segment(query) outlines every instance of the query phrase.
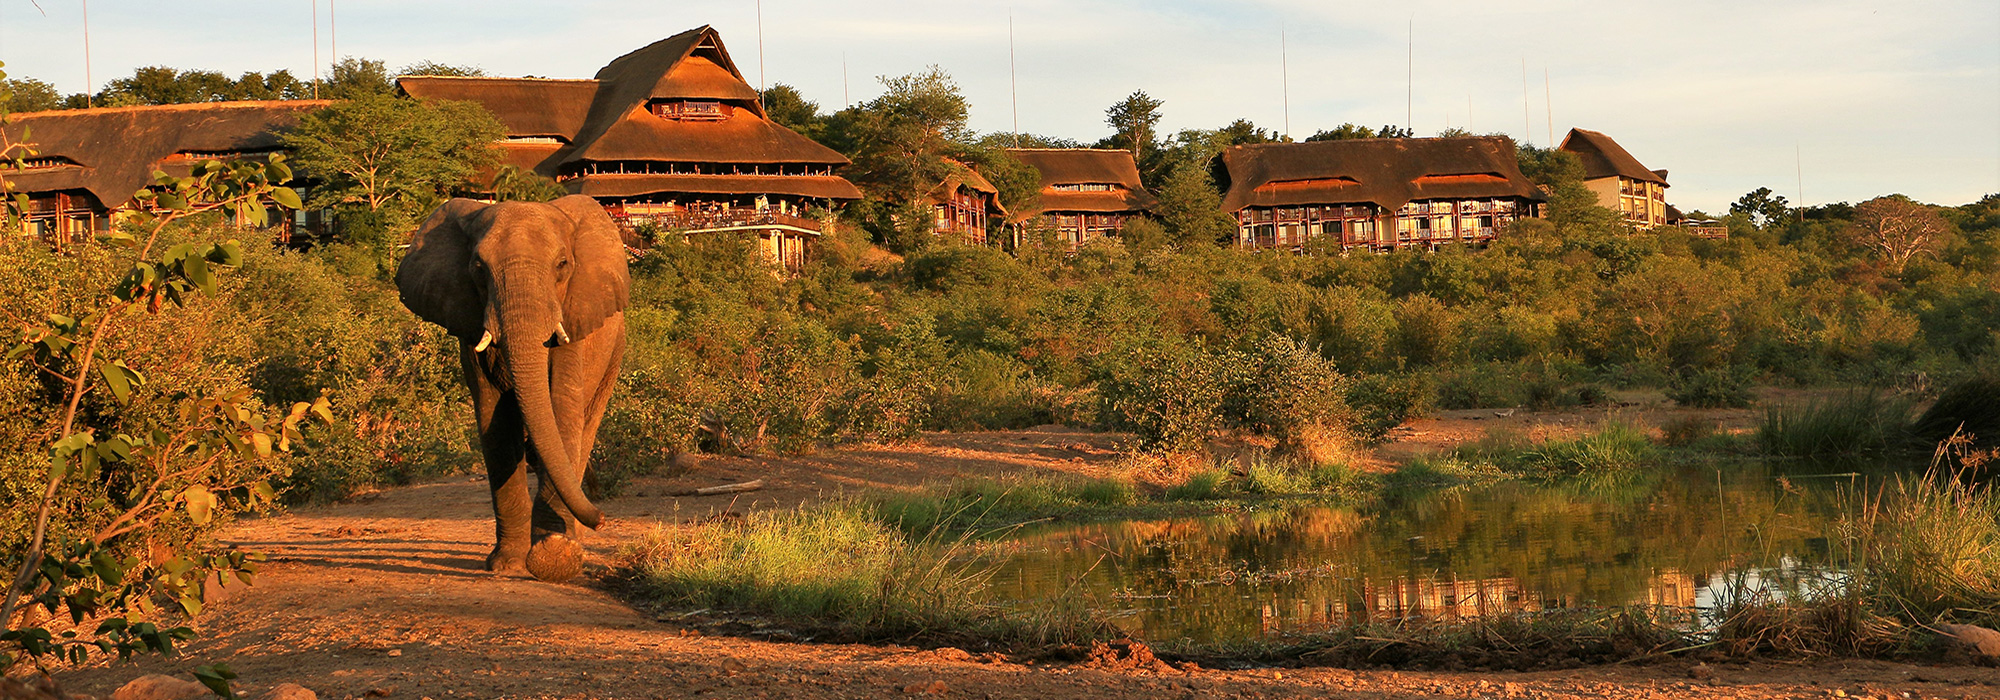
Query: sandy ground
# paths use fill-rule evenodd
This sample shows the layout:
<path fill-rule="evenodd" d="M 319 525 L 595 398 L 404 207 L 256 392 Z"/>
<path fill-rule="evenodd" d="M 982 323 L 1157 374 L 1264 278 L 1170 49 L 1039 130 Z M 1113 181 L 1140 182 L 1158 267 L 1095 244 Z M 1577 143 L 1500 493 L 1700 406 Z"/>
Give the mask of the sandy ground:
<path fill-rule="evenodd" d="M 204 636 L 183 648 L 183 656 L 65 672 L 59 676 L 71 691 L 101 696 L 144 673 L 185 674 L 201 664 L 225 661 L 243 676 L 238 688 L 248 691 L 294 681 L 328 698 L 866 698 L 907 696 L 985 698 L 1827 698 L 2000 698 L 2000 670 L 1851 661 L 1792 664 L 1720 664 L 1698 681 L 1688 662 L 1521 673 L 1472 673 L 1326 669 L 1108 670 L 1080 665 L 1022 664 L 967 650 L 783 642 L 751 637 L 709 637 L 632 608 L 586 579 L 562 585 L 493 577 L 479 569 L 493 537 L 485 484 L 479 479 L 458 476 L 234 525 L 225 538 L 234 545 L 273 556 L 255 587 L 231 591 L 198 621 Z M 912 446 L 858 446 L 803 458 L 706 458 L 681 477 L 641 479 L 623 497 L 602 502 L 610 520 L 588 544 L 594 573 L 602 575 L 622 544 L 665 520 L 792 505 L 843 491 L 906 487 L 957 476 L 1103 472 L 1119 457 L 1117 436 L 1046 427 L 1035 431 L 933 435 Z M 1526 430 L 1568 430 L 1606 419 L 1601 410 L 1547 413 L 1456 412 L 1418 423 L 1383 450 L 1385 458 L 1479 436 L 1495 424 Z M 736 497 L 672 498 L 660 493 L 762 477 L 769 488 Z M 1613 419 L 1661 415 L 1638 405 Z M 1754 414 L 1722 415 L 1724 423 L 1753 419 Z"/>

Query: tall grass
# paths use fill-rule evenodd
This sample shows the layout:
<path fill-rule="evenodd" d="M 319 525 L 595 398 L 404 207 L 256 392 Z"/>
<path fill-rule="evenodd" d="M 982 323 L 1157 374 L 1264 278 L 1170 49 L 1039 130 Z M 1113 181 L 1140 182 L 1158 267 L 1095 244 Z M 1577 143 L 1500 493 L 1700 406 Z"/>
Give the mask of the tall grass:
<path fill-rule="evenodd" d="M 843 503 L 755 513 L 740 521 L 659 527 L 626 551 L 626 568 L 641 595 L 655 604 L 675 609 L 709 609 L 774 616 L 796 625 L 868 639 L 969 638 L 1007 643 L 1068 643 L 1115 634 L 1092 612 L 1075 605 L 1011 614 L 990 603 L 984 592 L 993 569 L 972 556 L 967 539 L 913 539 L 856 506 Z"/>
<path fill-rule="evenodd" d="M 1036 477 L 1004 480 L 986 479 L 966 479 L 904 493 L 884 494 L 866 500 L 872 515 L 906 534 L 922 537 L 941 532 L 956 534 L 1066 513 L 1133 505 L 1141 499 L 1132 482 L 1114 479 L 1088 479 Z"/>
<path fill-rule="evenodd" d="M 2000 620 L 2000 500 L 1989 488 L 1968 483 L 1936 467 L 1921 478 L 1897 480 L 1865 504 L 1845 526 L 1860 558 L 1855 587 L 1886 614 L 1895 614 L 1917 625 L 1948 620 L 1989 624 Z"/>
<path fill-rule="evenodd" d="M 1513 460 L 1517 469 L 1544 475 L 1574 475 L 1615 473 L 1650 465 L 1656 461 L 1657 451 L 1644 432 L 1623 423 L 1609 423 L 1596 432 L 1565 440 L 1549 440 L 1522 452 Z"/>
<path fill-rule="evenodd" d="M 1885 397 L 1872 393 L 1854 393 L 1828 400 L 1792 407 L 1780 407 L 1767 410 L 1758 436 L 1759 444 L 1765 454 L 1773 456 L 1823 458 L 1879 455 L 1901 448 L 1907 444 L 1912 407 L 1907 400 Z"/>

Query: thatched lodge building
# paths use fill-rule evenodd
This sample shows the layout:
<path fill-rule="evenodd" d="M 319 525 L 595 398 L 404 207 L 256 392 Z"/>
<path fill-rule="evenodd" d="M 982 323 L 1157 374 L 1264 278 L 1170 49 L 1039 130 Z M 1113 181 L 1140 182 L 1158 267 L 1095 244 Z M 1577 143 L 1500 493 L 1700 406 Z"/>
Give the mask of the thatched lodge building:
<path fill-rule="evenodd" d="M 1650 228 L 1667 225 L 1674 219 L 1665 200 L 1665 191 L 1668 187 L 1667 170 L 1649 170 L 1613 139 L 1603 133 L 1573 127 L 1558 148 L 1577 155 L 1584 165 L 1584 185 L 1596 194 L 1599 205 L 1619 212 L 1628 223 L 1641 228 Z"/>
<path fill-rule="evenodd" d="M 850 162 L 844 156 L 768 119 L 757 91 L 744 80 L 716 31 L 706 25 L 654 43 L 613 60 L 588 80 L 413 76 L 398 79 L 398 86 L 412 97 L 479 102 L 507 128 L 505 163 L 554 179 L 571 192 L 594 196 L 629 232 L 644 224 L 687 233 L 742 231 L 757 233 L 768 256 L 793 268 L 803 262 L 805 244 L 825 232 L 835 207 L 861 197 L 860 191 L 834 171 Z"/>
<path fill-rule="evenodd" d="M 1236 243 L 1241 247 L 1301 251 L 1309 248 L 1390 250 L 1408 248 L 1433 249 L 1448 243 L 1485 245 L 1511 220 L 1539 215 L 1540 190 L 1521 173 L 1512 141 L 1504 137 L 1364 139 L 1242 145 L 1229 147 L 1216 161 L 1215 176 L 1225 192 L 1223 207 L 1240 224 Z"/>
<path fill-rule="evenodd" d="M 927 194 L 933 213 L 933 234 L 979 245 L 987 243 L 989 222 L 1003 219 L 1008 213 L 1000 201 L 998 188 L 971 166 L 950 161 L 951 173 Z"/>
<path fill-rule="evenodd" d="M 133 195 L 152 183 L 154 171 L 185 177 L 196 163 L 205 160 L 263 159 L 282 150 L 277 133 L 296 124 L 301 113 L 327 106 L 328 101 L 301 100 L 295 101 L 245 101 L 65 110 L 16 114 L 6 129 L 11 142 L 31 141 L 36 153 L 21 160 L 22 169 L 2 172 L 12 193 L 28 195 L 24 233 L 60 244 L 85 240 L 95 232 L 108 230 L 113 212 L 140 206 Z M 280 235 L 287 235 L 308 216 L 304 213 L 280 221 Z"/>
<path fill-rule="evenodd" d="M 1132 152 L 1121 149 L 1086 149 L 1014 148 L 1006 151 L 1039 173 L 1039 191 L 1031 206 L 1021 208 L 1008 218 L 1017 226 L 1041 227 L 1053 232 L 1058 240 L 1073 249 L 1092 239 L 1116 233 L 1128 220 L 1147 213 L 1158 201 L 1143 185 Z"/>

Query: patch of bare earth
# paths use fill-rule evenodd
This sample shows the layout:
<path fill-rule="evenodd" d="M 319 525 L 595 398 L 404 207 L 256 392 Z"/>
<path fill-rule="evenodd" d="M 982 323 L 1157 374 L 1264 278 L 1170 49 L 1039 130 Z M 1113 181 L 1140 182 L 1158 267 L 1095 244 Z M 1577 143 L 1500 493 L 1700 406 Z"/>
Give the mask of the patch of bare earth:
<path fill-rule="evenodd" d="M 1078 664 L 1024 665 L 975 650 L 777 642 L 752 638 L 707 636 L 633 609 L 590 583 L 559 585 L 491 576 L 480 569 L 492 536 L 485 483 L 462 476 L 363 496 L 342 503 L 239 524 L 226 533 L 229 543 L 273 556 L 257 583 L 211 605 L 198 623 L 204 635 L 176 657 L 60 673 L 70 691 L 102 696 L 145 672 L 185 675 L 198 665 L 225 661 L 243 676 L 239 687 L 254 690 L 292 681 L 328 698 L 874 698 L 885 697 L 1048 698 L 1790 698 L 1851 697 L 2000 698 L 2000 671 L 1966 667 L 1929 667 L 1867 661 L 1719 666 L 1693 675 L 1687 662 L 1526 673 L 1474 673 L 1287 669 L 1215 670 L 1153 662 L 1109 663 L 1100 655 Z M 707 458 L 681 477 L 643 479 L 604 504 L 608 525 L 587 543 L 599 574 L 623 543 L 662 522 L 758 508 L 789 507 L 842 492 L 912 488 L 925 482 L 972 476 L 1109 473 L 1118 457 L 1119 436 L 1046 427 L 1029 431 L 934 435 L 912 445 L 853 447 L 797 458 Z M 673 498 L 661 493 L 764 478 L 769 488 L 736 496 Z"/>

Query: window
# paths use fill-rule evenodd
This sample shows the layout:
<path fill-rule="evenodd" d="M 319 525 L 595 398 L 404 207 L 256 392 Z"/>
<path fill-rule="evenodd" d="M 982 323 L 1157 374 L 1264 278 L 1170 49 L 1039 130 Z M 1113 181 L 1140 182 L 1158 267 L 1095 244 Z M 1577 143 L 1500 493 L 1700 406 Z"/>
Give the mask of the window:
<path fill-rule="evenodd" d="M 1342 222 L 1338 220 L 1323 221 L 1319 224 L 1320 228 L 1319 234 L 1323 236 L 1338 237 L 1342 234 Z"/>
<path fill-rule="evenodd" d="M 662 100 L 652 103 L 651 110 L 656 116 L 674 121 L 720 121 L 728 118 L 730 109 L 718 101 L 677 100 Z"/>

